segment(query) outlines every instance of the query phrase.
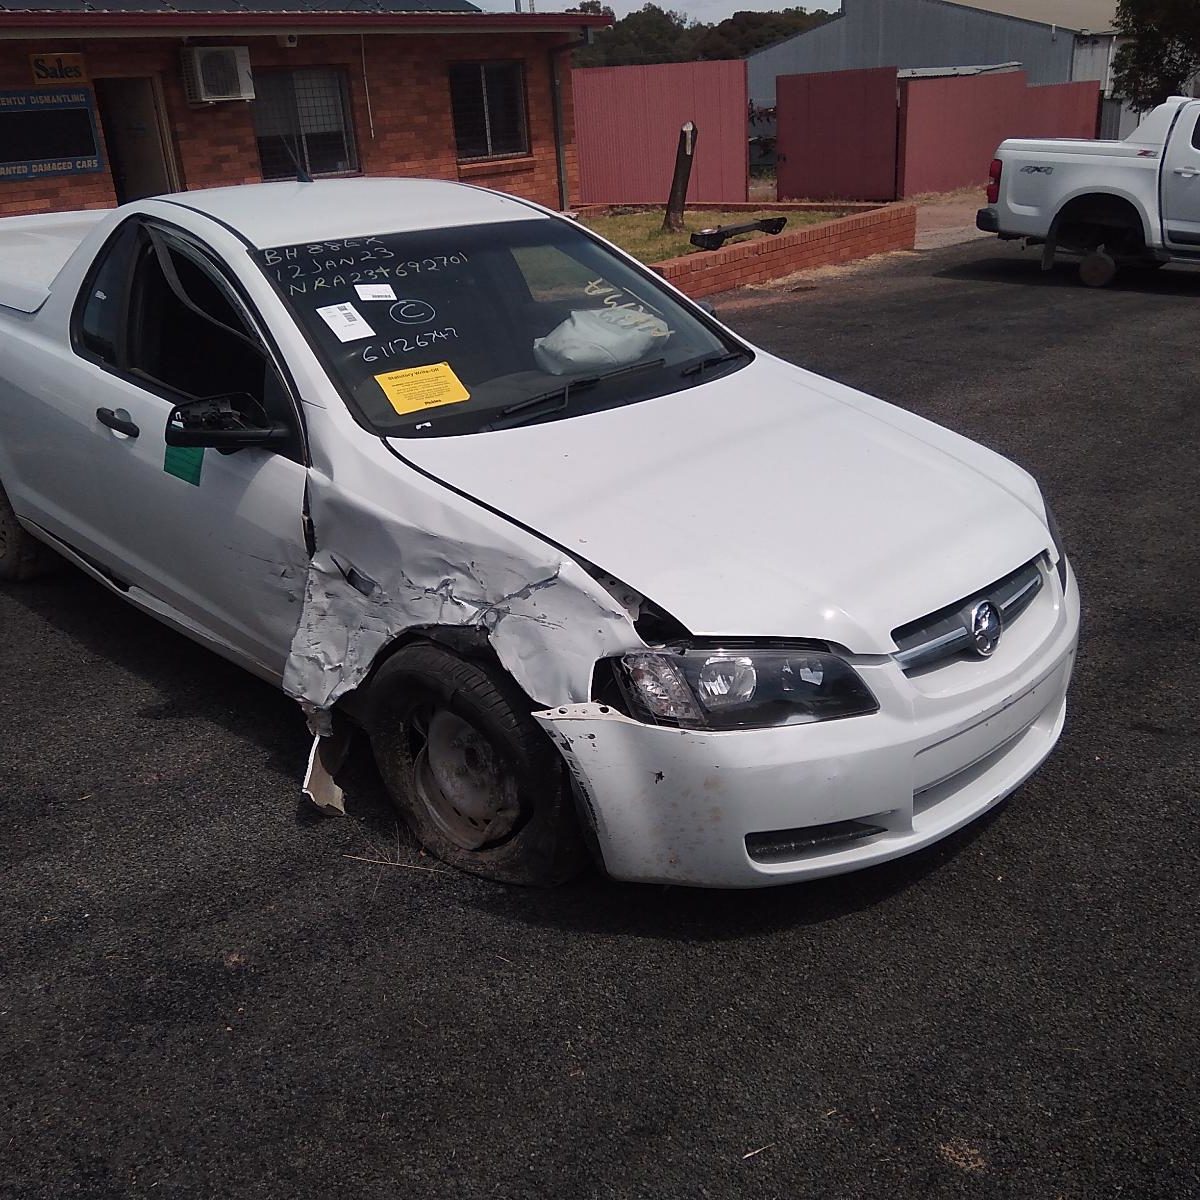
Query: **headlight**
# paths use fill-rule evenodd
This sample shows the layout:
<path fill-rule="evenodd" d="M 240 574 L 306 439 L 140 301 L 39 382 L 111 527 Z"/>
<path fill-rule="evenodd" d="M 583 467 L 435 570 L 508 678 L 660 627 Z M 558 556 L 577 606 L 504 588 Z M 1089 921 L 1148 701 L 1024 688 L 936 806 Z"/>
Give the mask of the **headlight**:
<path fill-rule="evenodd" d="M 649 722 L 716 729 L 758 728 L 803 723 L 875 713 L 879 706 L 873 695 L 851 666 L 833 654 L 806 650 L 733 650 L 689 648 L 636 651 L 610 661 L 631 715 Z"/>
<path fill-rule="evenodd" d="M 1056 568 L 1064 594 L 1067 586 L 1067 559 L 1063 545 L 1060 531 L 1054 515 L 1049 505 L 1045 504 L 1046 523 L 1054 545 L 1059 556 Z"/>

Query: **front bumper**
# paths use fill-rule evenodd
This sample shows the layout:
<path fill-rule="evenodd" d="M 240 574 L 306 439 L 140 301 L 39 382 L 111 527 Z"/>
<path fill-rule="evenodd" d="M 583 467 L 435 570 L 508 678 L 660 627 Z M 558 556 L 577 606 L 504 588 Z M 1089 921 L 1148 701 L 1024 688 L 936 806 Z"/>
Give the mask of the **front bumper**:
<path fill-rule="evenodd" d="M 991 660 L 958 663 L 914 682 L 891 660 L 855 663 L 882 705 L 879 713 L 868 717 L 759 730 L 712 732 L 645 725 L 595 702 L 534 713 L 568 763 L 608 872 L 616 879 L 716 887 L 758 887 L 846 872 L 917 851 L 970 822 L 1017 788 L 1048 756 L 1062 730 L 1080 623 L 1077 587 L 1069 570 L 1067 590 L 1045 587 L 1036 608 L 1012 626 Z M 851 829 L 854 841 L 836 836 Z"/>

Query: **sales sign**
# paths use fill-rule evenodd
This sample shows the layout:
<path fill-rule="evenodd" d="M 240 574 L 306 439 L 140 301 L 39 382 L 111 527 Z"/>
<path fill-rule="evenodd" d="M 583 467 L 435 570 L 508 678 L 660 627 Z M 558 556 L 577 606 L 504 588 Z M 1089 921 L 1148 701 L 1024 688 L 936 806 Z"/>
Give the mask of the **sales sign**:
<path fill-rule="evenodd" d="M 77 53 L 48 53 L 31 55 L 30 62 L 32 81 L 35 86 L 61 86 L 65 84 L 77 85 L 88 82 L 88 78 L 84 55 Z"/>

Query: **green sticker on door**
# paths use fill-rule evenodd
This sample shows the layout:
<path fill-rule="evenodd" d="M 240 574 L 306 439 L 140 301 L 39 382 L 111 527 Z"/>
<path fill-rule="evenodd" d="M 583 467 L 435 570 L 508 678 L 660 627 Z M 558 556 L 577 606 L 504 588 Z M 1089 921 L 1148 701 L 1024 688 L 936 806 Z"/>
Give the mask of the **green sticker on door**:
<path fill-rule="evenodd" d="M 196 486 L 200 483 L 204 451 L 204 447 L 179 447 L 167 445 L 165 450 L 164 465 L 164 472 Z"/>

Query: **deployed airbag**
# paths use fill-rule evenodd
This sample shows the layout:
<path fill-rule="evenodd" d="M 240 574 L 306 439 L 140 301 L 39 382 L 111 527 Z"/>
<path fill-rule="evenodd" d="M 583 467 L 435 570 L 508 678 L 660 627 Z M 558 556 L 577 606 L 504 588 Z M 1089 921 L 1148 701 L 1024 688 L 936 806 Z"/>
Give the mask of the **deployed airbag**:
<path fill-rule="evenodd" d="M 534 339 L 533 348 L 535 360 L 540 369 L 552 374 L 561 375 L 596 368 L 612 368 L 634 363 L 646 355 L 656 339 L 665 338 L 669 333 L 668 325 L 660 319 L 645 313 L 615 307 L 576 310 L 543 338 Z"/>

